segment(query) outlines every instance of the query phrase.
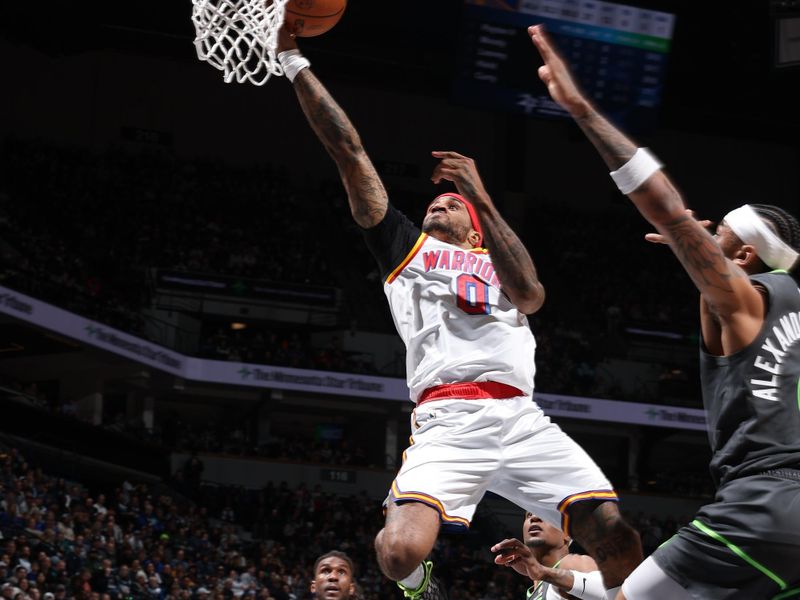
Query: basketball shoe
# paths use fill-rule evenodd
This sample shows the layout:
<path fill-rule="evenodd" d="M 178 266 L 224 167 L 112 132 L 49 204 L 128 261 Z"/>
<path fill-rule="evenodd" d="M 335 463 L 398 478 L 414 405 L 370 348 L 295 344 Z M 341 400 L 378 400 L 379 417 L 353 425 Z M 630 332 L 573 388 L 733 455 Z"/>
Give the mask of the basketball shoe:
<path fill-rule="evenodd" d="M 448 600 L 448 596 L 441 582 L 436 577 L 432 575 L 432 561 L 423 561 L 424 575 L 422 583 L 416 589 L 411 589 L 399 583 L 397 584 L 404 593 L 404 597 L 413 600 Z"/>

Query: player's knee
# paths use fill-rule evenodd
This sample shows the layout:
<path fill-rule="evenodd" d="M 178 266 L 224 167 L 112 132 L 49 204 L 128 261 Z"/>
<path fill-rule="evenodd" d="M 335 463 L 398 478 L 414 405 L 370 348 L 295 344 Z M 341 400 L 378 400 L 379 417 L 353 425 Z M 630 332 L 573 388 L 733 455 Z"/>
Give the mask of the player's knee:
<path fill-rule="evenodd" d="M 375 544 L 378 561 L 382 571 L 388 578 L 396 581 L 404 578 L 410 574 L 416 566 L 420 564 L 427 555 L 430 549 L 424 547 L 417 541 L 385 527 L 376 537 Z"/>
<path fill-rule="evenodd" d="M 572 506 L 570 512 L 571 532 L 576 541 L 587 548 L 595 546 L 596 542 L 614 540 L 623 548 L 639 546 L 639 536 L 633 527 L 624 519 L 615 502 L 608 502 L 596 503 L 588 502 Z"/>
<path fill-rule="evenodd" d="M 599 515 L 593 515 L 598 523 L 602 524 L 608 534 L 616 533 L 626 535 L 631 535 L 635 534 L 635 530 L 630 525 L 624 518 L 618 509 L 616 503 L 606 503 L 609 505 L 598 510 L 602 513 Z"/>

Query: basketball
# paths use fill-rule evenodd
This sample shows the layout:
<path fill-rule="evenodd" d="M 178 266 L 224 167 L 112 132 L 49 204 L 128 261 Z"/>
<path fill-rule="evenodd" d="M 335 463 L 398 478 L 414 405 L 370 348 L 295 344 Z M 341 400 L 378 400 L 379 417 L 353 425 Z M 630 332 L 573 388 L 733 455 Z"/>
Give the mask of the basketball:
<path fill-rule="evenodd" d="M 289 0 L 285 7 L 285 21 L 298 37 L 312 37 L 320 35 L 328 31 L 336 25 L 343 15 L 348 0 Z"/>

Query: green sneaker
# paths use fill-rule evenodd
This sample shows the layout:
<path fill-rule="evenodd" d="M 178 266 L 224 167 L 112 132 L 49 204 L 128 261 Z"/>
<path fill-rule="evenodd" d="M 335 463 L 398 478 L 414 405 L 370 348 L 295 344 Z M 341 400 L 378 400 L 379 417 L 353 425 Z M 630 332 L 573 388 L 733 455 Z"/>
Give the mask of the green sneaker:
<path fill-rule="evenodd" d="M 448 600 L 447 594 L 439 579 L 432 575 L 432 561 L 423 561 L 422 565 L 424 569 L 424 577 L 420 586 L 415 589 L 411 589 L 398 582 L 397 585 L 404 593 L 404 597 L 413 600 Z"/>

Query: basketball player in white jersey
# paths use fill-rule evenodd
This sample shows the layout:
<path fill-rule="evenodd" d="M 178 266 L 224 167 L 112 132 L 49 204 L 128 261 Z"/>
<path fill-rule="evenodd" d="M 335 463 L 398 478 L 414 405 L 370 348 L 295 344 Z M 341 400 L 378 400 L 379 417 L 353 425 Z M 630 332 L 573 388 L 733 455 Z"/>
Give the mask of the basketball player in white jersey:
<path fill-rule="evenodd" d="M 350 209 L 380 267 L 396 328 L 407 348 L 407 379 L 413 403 L 411 444 L 387 498 L 385 526 L 375 538 L 377 558 L 383 574 L 397 582 L 408 598 L 446 598 L 446 590 L 432 573 L 429 556 L 441 527 L 466 529 L 485 491 L 497 493 L 567 531 L 596 559 L 608 588 L 615 588 L 642 559 L 638 535 L 620 518 L 615 490 L 592 459 L 533 403 L 535 342 L 526 316 L 541 308 L 545 294 L 530 255 L 497 210 L 482 183 L 474 161 L 454 151 L 433 151 L 439 162 L 432 175 L 433 183 L 451 182 L 458 191 L 441 194 L 429 204 L 421 229 L 395 209 L 350 120 L 309 68 L 310 62 L 300 54 L 294 39 L 285 28 L 280 33 L 279 57 L 309 124 L 336 163 L 349 199 Z"/>

